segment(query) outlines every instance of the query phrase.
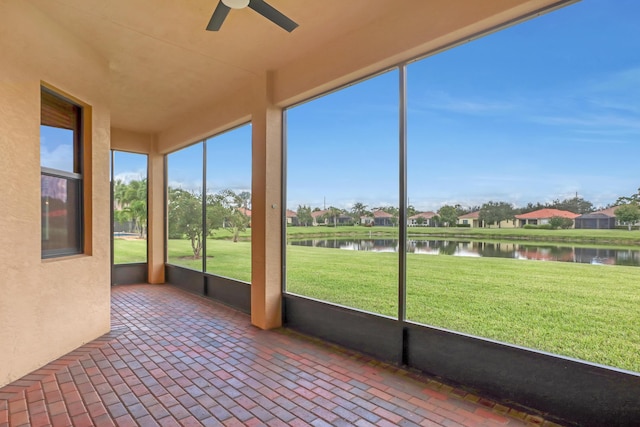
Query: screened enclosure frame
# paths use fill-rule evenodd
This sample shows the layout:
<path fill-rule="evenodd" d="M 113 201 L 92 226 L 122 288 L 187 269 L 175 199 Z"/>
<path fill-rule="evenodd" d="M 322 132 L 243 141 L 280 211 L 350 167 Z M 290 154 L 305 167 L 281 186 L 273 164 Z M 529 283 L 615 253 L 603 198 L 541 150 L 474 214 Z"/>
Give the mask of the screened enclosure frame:
<path fill-rule="evenodd" d="M 398 365 L 410 367 L 443 379 L 450 384 L 489 395 L 498 400 L 543 411 L 561 422 L 569 420 L 587 425 L 605 425 L 609 423 L 631 422 L 637 414 L 640 388 L 640 374 L 613 367 L 448 329 L 407 320 L 407 274 L 408 142 L 407 69 L 413 63 L 556 9 L 552 7 L 532 14 L 403 62 L 289 106 L 283 109 L 282 224 L 283 312 L 284 326 L 373 356 Z M 395 319 L 382 315 L 299 294 L 290 293 L 287 288 L 287 229 L 286 210 L 293 208 L 287 204 L 288 130 L 288 110 L 396 69 L 400 72 L 398 79 L 399 100 L 398 113 L 399 183 L 398 192 L 400 204 L 399 208 L 398 311 Z"/>
<path fill-rule="evenodd" d="M 111 285 L 122 284 L 147 283 L 148 277 L 148 264 L 151 250 L 148 243 L 148 236 L 145 240 L 145 262 L 138 261 L 123 263 L 116 263 L 115 260 L 115 200 L 114 196 L 115 184 L 115 160 L 116 152 L 133 155 L 144 156 L 145 162 L 145 178 L 148 182 L 149 172 L 149 156 L 145 153 L 139 153 L 117 149 L 110 149 L 110 156 L 110 249 Z M 149 211 L 149 190 L 148 185 L 145 194 L 146 214 L 146 222 L 148 225 Z"/>
<path fill-rule="evenodd" d="M 169 156 L 187 148 L 202 144 L 202 176 L 202 200 L 200 204 L 201 215 L 200 222 L 202 229 L 206 230 L 207 214 L 207 149 L 208 141 L 225 134 L 244 127 L 251 126 L 251 120 L 243 123 L 197 141 L 173 151 L 167 153 L 163 156 L 164 168 L 164 226 L 167 231 L 163 245 L 164 253 L 166 281 L 186 291 L 212 299 L 246 313 L 250 313 L 251 301 L 251 283 L 234 278 L 221 275 L 211 271 L 207 271 L 207 239 L 203 231 L 202 246 L 202 261 L 200 265 L 201 271 L 169 262 L 169 253 Z"/>

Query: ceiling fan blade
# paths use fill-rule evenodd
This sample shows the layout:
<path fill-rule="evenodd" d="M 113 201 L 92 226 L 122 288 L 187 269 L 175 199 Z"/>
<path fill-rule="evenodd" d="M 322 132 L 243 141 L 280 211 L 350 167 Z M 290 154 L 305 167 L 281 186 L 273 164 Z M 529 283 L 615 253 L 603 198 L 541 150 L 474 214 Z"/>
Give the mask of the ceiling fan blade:
<path fill-rule="evenodd" d="M 248 6 L 255 11 L 276 24 L 287 31 L 291 32 L 298 27 L 298 24 L 274 8 L 268 4 L 263 0 L 250 0 L 249 4 Z"/>
<path fill-rule="evenodd" d="M 212 31 L 218 31 L 221 27 L 230 10 L 231 9 L 220 1 L 214 11 L 210 20 L 205 30 Z"/>

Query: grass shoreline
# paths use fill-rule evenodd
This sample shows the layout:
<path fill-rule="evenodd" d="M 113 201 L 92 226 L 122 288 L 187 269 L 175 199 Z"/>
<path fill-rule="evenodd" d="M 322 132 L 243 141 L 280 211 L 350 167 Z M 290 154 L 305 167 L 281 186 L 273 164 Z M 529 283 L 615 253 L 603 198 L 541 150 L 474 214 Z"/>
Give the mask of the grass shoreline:
<path fill-rule="evenodd" d="M 520 241 L 550 243 L 570 243 L 594 245 L 640 246 L 640 232 L 617 229 L 609 230 L 574 229 L 560 230 L 548 230 L 513 228 L 471 228 L 453 227 L 449 228 L 439 227 L 408 227 L 406 236 L 410 239 L 427 238 L 432 237 L 446 239 L 461 239 L 507 241 Z M 286 229 L 287 239 L 298 240 L 310 238 L 398 238 L 399 228 L 395 227 L 340 226 L 336 227 L 319 226 L 313 227 L 291 226 Z M 230 240 L 230 234 L 216 230 L 211 240 Z M 251 230 L 249 229 L 240 234 L 239 239 L 245 241 L 251 241 Z"/>
<path fill-rule="evenodd" d="M 623 246 L 640 246 L 640 232 L 614 229 L 615 230 L 589 230 L 579 229 L 557 230 L 542 230 L 515 228 L 511 229 L 503 228 L 479 228 L 407 227 L 407 238 L 435 237 L 444 238 L 473 239 L 478 240 L 516 241 L 520 240 L 525 241 L 571 243 L 600 244 L 611 244 Z M 398 238 L 399 229 L 392 227 L 370 227 L 345 226 L 341 227 L 287 227 L 287 237 L 291 239 L 302 239 L 307 237 L 324 238 L 341 236 L 366 238 L 371 237 L 383 237 Z"/>

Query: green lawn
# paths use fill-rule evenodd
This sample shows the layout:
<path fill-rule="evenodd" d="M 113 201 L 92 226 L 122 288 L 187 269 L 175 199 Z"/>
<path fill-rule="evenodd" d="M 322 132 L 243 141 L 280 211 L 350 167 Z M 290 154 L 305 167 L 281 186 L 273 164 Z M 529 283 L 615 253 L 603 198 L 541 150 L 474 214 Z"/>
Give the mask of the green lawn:
<path fill-rule="evenodd" d="M 229 240 L 219 240 L 207 239 L 207 263 L 206 272 L 243 281 L 250 282 L 251 278 L 251 242 L 247 241 L 233 242 Z M 194 259 L 190 241 L 184 240 L 170 239 L 168 245 L 168 255 L 169 263 L 202 271 L 202 259 Z"/>
<path fill-rule="evenodd" d="M 407 318 L 412 321 L 441 327 L 519 345 L 640 372 L 640 271 L 639 267 L 611 266 L 489 258 L 472 258 L 407 254 Z M 390 316 L 397 316 L 397 254 L 360 252 L 294 246 L 287 249 L 287 288 L 290 292 Z"/>
<path fill-rule="evenodd" d="M 139 239 L 126 239 L 114 238 L 114 264 L 131 263 L 143 263 L 147 262 L 147 241 Z"/>
<path fill-rule="evenodd" d="M 219 240 L 207 239 L 207 272 L 248 282 L 251 280 L 251 241 L 243 241 L 235 243 L 228 240 Z M 146 241 L 134 239 L 114 239 L 114 264 L 146 262 Z M 171 264 L 177 265 L 197 270 L 202 270 L 202 259 L 194 259 L 190 241 L 173 239 L 168 242 L 168 257 Z"/>
<path fill-rule="evenodd" d="M 409 320 L 630 370 L 640 373 L 640 268 L 491 258 L 472 258 L 407 254 L 407 316 Z M 290 292 L 393 317 L 397 316 L 397 254 L 348 251 L 335 249 L 287 246 L 287 288 Z M 215 274 L 250 282 L 250 242 L 233 243 L 227 240 L 208 240 L 207 270 Z M 193 260 L 189 242 L 185 240 L 169 240 L 170 263 L 200 269 L 203 260 Z M 145 248 L 137 241 L 117 241 L 118 252 L 131 255 Z"/>

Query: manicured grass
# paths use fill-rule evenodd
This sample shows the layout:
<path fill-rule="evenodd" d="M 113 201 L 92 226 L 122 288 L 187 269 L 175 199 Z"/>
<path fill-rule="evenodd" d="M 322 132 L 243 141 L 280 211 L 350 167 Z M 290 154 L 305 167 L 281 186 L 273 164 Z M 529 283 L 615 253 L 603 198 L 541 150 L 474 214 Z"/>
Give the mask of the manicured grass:
<path fill-rule="evenodd" d="M 214 274 L 239 280 L 249 282 L 251 281 L 251 242 L 247 241 L 240 241 L 235 243 L 229 240 L 219 240 L 207 239 L 207 272 Z M 168 255 L 169 263 L 202 271 L 202 259 L 194 259 L 190 241 L 184 240 L 170 239 L 168 245 Z"/>
<path fill-rule="evenodd" d="M 407 316 L 409 320 L 634 371 L 640 372 L 640 272 L 639 267 L 613 266 L 491 258 L 474 258 L 407 254 Z M 290 292 L 392 317 L 397 316 L 398 254 L 348 251 L 335 249 L 287 246 L 287 288 Z M 208 239 L 208 253 L 214 256 L 207 261 L 207 270 L 216 274 L 250 282 L 250 243 Z M 203 261 L 193 259 L 189 242 L 185 240 L 169 240 L 170 263 L 200 270 Z M 141 247 L 138 241 L 119 241 L 120 253 L 134 254 Z"/>
<path fill-rule="evenodd" d="M 516 228 L 483 228 L 408 227 L 408 238 L 423 238 L 430 237 L 475 239 L 503 241 L 510 240 L 522 240 L 540 242 L 578 243 L 582 244 L 636 246 L 640 245 L 640 232 L 636 230 L 632 231 L 622 230 L 590 230 L 586 229 L 548 230 L 543 230 Z M 331 227 L 321 226 L 313 227 L 291 226 L 286 229 L 288 239 L 353 237 L 362 238 L 374 238 L 381 237 L 393 239 L 399 237 L 399 227 L 379 227 L 347 226 Z M 215 230 L 213 237 L 209 240 L 230 240 L 231 234 L 225 230 Z M 251 228 L 239 234 L 240 241 L 251 241 Z"/>
<path fill-rule="evenodd" d="M 114 264 L 131 263 L 143 263 L 147 262 L 147 241 L 140 239 L 126 239 L 114 238 Z"/>
<path fill-rule="evenodd" d="M 640 372 L 640 271 L 637 267 L 611 266 L 489 258 L 472 258 L 407 254 L 407 316 L 409 320 L 590 361 Z M 287 247 L 287 288 L 290 292 L 389 316 L 397 316 L 397 255 L 390 253 L 357 252 L 303 247 Z"/>

